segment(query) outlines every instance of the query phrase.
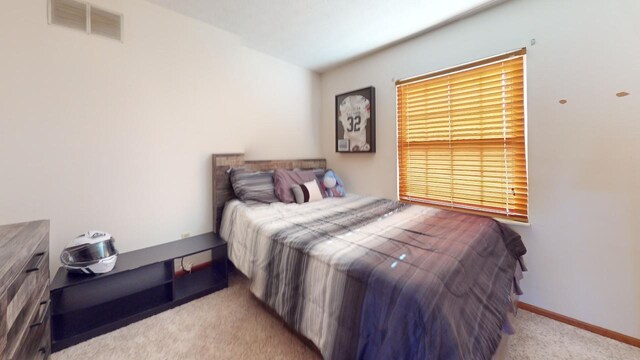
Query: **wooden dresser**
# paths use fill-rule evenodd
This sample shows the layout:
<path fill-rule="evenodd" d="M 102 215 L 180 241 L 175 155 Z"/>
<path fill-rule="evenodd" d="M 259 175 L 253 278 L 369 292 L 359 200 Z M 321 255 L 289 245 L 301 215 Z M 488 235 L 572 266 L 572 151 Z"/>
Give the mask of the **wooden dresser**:
<path fill-rule="evenodd" d="M 49 220 L 43 220 L 30 222 L 0 226 L 0 359 L 17 359 L 21 360 L 36 359 L 47 359 L 50 353 L 49 296 Z"/>

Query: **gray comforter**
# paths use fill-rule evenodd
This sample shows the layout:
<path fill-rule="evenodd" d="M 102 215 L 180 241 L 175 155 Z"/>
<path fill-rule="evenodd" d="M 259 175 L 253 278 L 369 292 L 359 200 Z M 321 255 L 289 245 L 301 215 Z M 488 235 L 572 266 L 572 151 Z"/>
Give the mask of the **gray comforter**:
<path fill-rule="evenodd" d="M 224 211 L 221 234 L 229 243 L 229 256 L 239 270 L 250 278 L 252 292 L 280 315 L 286 323 L 314 342 L 326 359 L 490 359 L 499 343 L 509 304 L 514 272 L 518 258 L 526 251 L 518 235 L 502 224 L 488 218 L 426 207 L 412 206 L 389 200 L 351 195 L 342 199 L 330 199 L 308 204 L 278 204 L 249 206 L 236 200 L 228 203 Z"/>

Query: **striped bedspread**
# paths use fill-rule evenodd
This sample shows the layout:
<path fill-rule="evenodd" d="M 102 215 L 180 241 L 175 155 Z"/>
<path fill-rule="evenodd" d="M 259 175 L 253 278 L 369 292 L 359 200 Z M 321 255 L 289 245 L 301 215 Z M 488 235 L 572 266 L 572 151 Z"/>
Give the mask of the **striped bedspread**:
<path fill-rule="evenodd" d="M 220 234 L 229 244 L 229 257 L 238 269 L 250 279 L 252 292 L 280 315 L 290 326 L 315 343 L 325 359 L 490 359 L 499 344 L 517 260 L 526 251 L 518 235 L 493 219 L 432 208 L 408 205 L 383 199 L 350 195 L 344 198 L 330 199 L 300 205 L 283 203 L 248 205 L 237 200 L 229 201 L 225 207 Z"/>

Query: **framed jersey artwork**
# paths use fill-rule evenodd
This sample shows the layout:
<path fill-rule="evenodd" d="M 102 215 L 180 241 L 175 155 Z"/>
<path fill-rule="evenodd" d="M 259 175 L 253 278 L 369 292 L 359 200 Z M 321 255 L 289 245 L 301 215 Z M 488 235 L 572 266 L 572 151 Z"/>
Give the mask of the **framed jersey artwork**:
<path fill-rule="evenodd" d="M 364 88 L 335 96 L 336 116 L 336 152 L 351 153 L 375 153 L 375 87 Z"/>

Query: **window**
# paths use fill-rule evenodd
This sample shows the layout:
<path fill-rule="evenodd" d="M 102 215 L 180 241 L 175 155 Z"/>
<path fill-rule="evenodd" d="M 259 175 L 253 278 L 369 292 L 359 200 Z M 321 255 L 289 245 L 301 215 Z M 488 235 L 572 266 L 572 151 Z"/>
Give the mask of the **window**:
<path fill-rule="evenodd" d="M 433 73 L 397 81 L 397 102 L 399 193 L 400 200 L 413 203 L 429 204 L 524 222 L 528 222 L 528 192 L 525 135 L 525 83 L 524 68 L 526 49 Z"/>

